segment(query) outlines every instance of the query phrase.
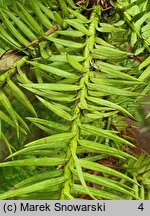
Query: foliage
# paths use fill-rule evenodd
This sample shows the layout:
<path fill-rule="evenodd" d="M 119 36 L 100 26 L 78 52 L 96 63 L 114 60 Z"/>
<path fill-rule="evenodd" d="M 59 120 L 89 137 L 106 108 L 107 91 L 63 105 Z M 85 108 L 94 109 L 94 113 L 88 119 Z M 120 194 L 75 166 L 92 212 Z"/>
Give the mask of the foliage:
<path fill-rule="evenodd" d="M 132 136 L 127 131 L 128 125 L 126 119 L 138 120 L 136 113 L 140 99 L 149 92 L 150 68 L 149 50 L 150 40 L 150 21 L 149 1 L 140 0 L 130 1 L 126 0 L 110 1 L 85 1 L 61 0 L 45 1 L 41 0 L 23 1 L 19 0 L 11 4 L 1 1 L 0 17 L 1 21 L 0 28 L 0 51 L 1 55 L 0 66 L 0 131 L 1 147 L 3 151 L 1 167 L 3 189 L 1 189 L 0 199 L 132 199 L 150 199 L 150 175 L 149 156 L 138 149 Z"/>

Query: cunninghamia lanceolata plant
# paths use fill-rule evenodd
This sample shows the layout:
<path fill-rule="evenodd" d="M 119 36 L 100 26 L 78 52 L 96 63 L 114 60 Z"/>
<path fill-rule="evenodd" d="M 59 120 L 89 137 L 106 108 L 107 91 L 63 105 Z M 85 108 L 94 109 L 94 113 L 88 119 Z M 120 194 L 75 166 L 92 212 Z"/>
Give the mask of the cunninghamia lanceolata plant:
<path fill-rule="evenodd" d="M 0 51 L 1 55 L 0 66 L 0 137 L 2 150 L 0 167 L 3 178 L 6 182 L 0 194 L 0 199 L 116 199 L 150 199 L 150 158 L 136 146 L 136 142 L 128 131 L 127 119 L 138 121 L 136 112 L 140 99 L 149 92 L 150 68 L 150 60 L 148 56 L 150 49 L 150 23 L 149 1 L 142 0 L 132 1 L 100 1 L 42 0 L 20 1 L 11 2 L 1 1 L 0 12 Z"/>

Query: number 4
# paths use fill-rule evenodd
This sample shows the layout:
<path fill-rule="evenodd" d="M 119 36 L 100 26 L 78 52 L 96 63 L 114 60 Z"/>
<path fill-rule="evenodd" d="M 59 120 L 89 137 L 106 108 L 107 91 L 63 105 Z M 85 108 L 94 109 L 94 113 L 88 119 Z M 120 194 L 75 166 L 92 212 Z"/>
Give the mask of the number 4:
<path fill-rule="evenodd" d="M 143 203 L 141 203 L 138 208 L 139 210 L 143 211 L 144 209 Z"/>

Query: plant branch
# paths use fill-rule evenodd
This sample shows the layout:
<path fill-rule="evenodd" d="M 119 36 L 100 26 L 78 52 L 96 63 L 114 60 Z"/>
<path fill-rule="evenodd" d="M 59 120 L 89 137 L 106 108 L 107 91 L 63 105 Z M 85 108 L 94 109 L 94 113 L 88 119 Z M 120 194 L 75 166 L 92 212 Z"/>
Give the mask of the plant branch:
<path fill-rule="evenodd" d="M 89 35 L 91 36 L 87 36 L 86 41 L 86 45 L 83 54 L 85 58 L 85 60 L 83 64 L 83 68 L 84 68 L 81 75 L 82 75 L 80 81 L 81 90 L 77 92 L 80 98 L 74 103 L 76 104 L 74 110 L 74 120 L 73 120 L 71 129 L 74 134 L 75 132 L 75 135 L 70 142 L 70 143 L 67 154 L 70 159 L 69 160 L 64 170 L 64 176 L 68 178 L 69 179 L 65 182 L 63 190 L 61 195 L 61 199 L 66 199 L 65 194 L 71 194 L 71 192 L 70 185 L 72 181 L 72 177 L 71 168 L 72 170 L 75 163 L 76 168 L 81 175 L 82 176 L 78 176 L 80 180 L 86 191 L 90 194 L 86 186 L 83 175 L 81 171 L 81 169 L 78 158 L 77 157 L 77 151 L 78 141 L 80 137 L 80 130 L 78 125 L 81 123 L 81 116 L 82 110 L 87 108 L 86 98 L 87 94 L 87 84 L 89 77 L 90 68 L 91 64 L 91 60 L 90 50 L 92 50 L 94 46 L 95 42 L 96 32 L 96 28 L 97 28 L 101 10 L 100 6 L 95 6 L 93 9 L 90 19 L 91 19 L 91 23 L 89 27 Z M 91 197 L 93 197 L 92 194 Z"/>

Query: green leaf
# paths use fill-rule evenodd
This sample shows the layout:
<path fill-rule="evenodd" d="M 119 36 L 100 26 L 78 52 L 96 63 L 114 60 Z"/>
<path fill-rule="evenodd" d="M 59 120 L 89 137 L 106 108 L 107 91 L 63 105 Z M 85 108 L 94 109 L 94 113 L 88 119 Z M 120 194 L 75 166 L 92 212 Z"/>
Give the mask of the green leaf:
<path fill-rule="evenodd" d="M 36 94 L 37 95 L 39 95 L 47 98 L 53 101 L 58 101 L 67 102 L 69 103 L 75 101 L 75 96 L 70 94 L 67 94 L 60 92 L 53 91 L 44 89 L 41 89 L 37 90 L 39 89 L 30 88 L 23 86 L 23 87 L 32 92 Z M 69 111 L 71 111 L 70 109 Z"/>
<path fill-rule="evenodd" d="M 50 143 L 63 141 L 68 140 L 69 140 L 74 137 L 75 134 L 70 132 L 66 133 L 60 133 L 46 137 L 33 141 L 25 145 L 27 146 L 42 145 L 48 143 L 46 144 Z"/>
<path fill-rule="evenodd" d="M 95 40 L 96 43 L 107 47 L 111 47 L 114 48 L 114 46 L 106 42 L 106 41 L 99 37 L 96 37 Z"/>
<path fill-rule="evenodd" d="M 39 35 L 43 35 L 44 33 L 44 32 L 40 26 L 36 21 L 30 14 L 22 5 L 22 3 L 21 5 L 18 1 L 17 4 L 18 5 L 20 10 L 21 10 L 22 15 L 23 15 L 30 25 L 31 27 L 32 25 L 32 29 Z"/>
<path fill-rule="evenodd" d="M 9 115 L 7 115 L 3 112 L 0 110 L 0 119 L 4 121 L 8 124 L 13 127 L 15 127 L 15 125 L 13 121 L 7 116 Z"/>
<path fill-rule="evenodd" d="M 60 176 L 63 174 L 63 170 L 58 170 L 54 171 L 49 171 L 36 174 L 18 183 L 14 185 L 14 188 L 17 189 L 26 185 L 27 187 L 30 183 L 30 185 L 32 184 L 33 186 L 33 183 L 39 182 L 43 180 L 49 179 Z"/>
<path fill-rule="evenodd" d="M 116 79 L 102 78 L 103 79 L 97 78 L 92 77 L 90 78 L 92 82 L 97 84 L 102 83 L 104 86 L 104 84 L 112 86 L 116 86 L 114 87 L 118 86 L 121 87 L 126 86 L 124 87 L 128 86 L 132 86 L 133 88 L 133 85 L 137 85 L 144 84 L 143 82 L 137 81 L 133 81 L 118 79 Z"/>
<path fill-rule="evenodd" d="M 126 71 L 132 69 L 128 67 L 123 67 L 119 65 L 116 65 L 101 61 L 96 61 L 96 65 L 97 64 L 100 66 L 104 66 L 113 70 L 118 71 Z"/>
<path fill-rule="evenodd" d="M 50 9 L 50 8 L 42 4 L 41 2 L 37 1 L 37 3 L 42 11 L 45 13 L 43 14 L 46 14 L 50 19 L 55 20 L 53 13 Z"/>
<path fill-rule="evenodd" d="M 63 46 L 70 47 L 76 49 L 80 49 L 84 47 L 86 45 L 83 43 L 76 42 L 69 40 L 65 40 L 63 39 L 53 38 L 51 35 L 46 37 L 45 35 L 45 37 L 46 39 L 51 41 L 55 43 L 57 43 Z"/>
<path fill-rule="evenodd" d="M 150 117 L 150 112 L 146 115 L 145 119 L 146 117 L 146 119 Z"/>
<path fill-rule="evenodd" d="M 68 121 L 72 121 L 73 119 L 73 117 L 65 111 L 59 107 L 54 104 L 43 99 L 37 96 L 37 97 L 42 103 L 44 105 L 53 112 L 57 115 L 64 119 Z"/>
<path fill-rule="evenodd" d="M 67 131 L 71 128 L 68 126 L 66 124 L 64 128 L 64 125 L 53 121 L 42 119 L 37 118 L 27 117 L 26 119 L 30 120 L 32 123 L 38 123 L 51 128 L 62 131 Z"/>
<path fill-rule="evenodd" d="M 16 129 L 16 126 L 13 120 L 10 119 L 4 112 L 0 111 L 0 119 L 4 121 L 11 126 Z M 26 136 L 27 133 L 25 132 L 30 130 L 29 129 L 27 125 L 26 126 L 25 122 L 23 122 L 23 125 L 26 130 L 24 130 L 20 125 L 19 128 L 20 132 L 24 133 Z M 20 119 L 18 115 L 15 111 L 16 117 L 18 120 L 19 121 L 22 123 L 22 121 L 20 121 L 21 116 Z"/>
<path fill-rule="evenodd" d="M 42 158 L 35 158 L 25 159 L 12 161 L 0 163 L 0 167 L 18 166 L 54 166 L 63 165 L 66 161 L 67 163 L 67 159 L 57 158 L 51 158 L 46 157 Z"/>
<path fill-rule="evenodd" d="M 54 178 L 47 180 L 42 181 L 26 187 L 10 191 L 0 194 L 0 199 L 3 200 L 17 196 L 30 193 L 36 192 L 44 189 L 44 190 L 52 188 L 55 186 L 63 184 L 63 183 L 66 179 L 66 177 L 57 177 L 59 178 Z"/>
<path fill-rule="evenodd" d="M 130 178 L 126 175 L 113 169 L 97 163 L 89 161 L 83 160 L 85 159 L 80 159 L 80 161 L 81 167 L 92 170 L 102 173 L 104 173 L 120 178 L 130 182 L 134 184 L 135 182 L 134 180 Z"/>
<path fill-rule="evenodd" d="M 98 83 L 100 84 L 87 83 L 88 89 L 100 91 L 105 92 L 111 94 L 126 96 L 136 97 L 140 95 L 141 95 L 141 93 L 133 92 L 122 89 L 117 88 L 109 86 L 110 85 L 105 85 Z"/>
<path fill-rule="evenodd" d="M 123 185 L 120 184 L 119 186 L 118 182 L 106 177 L 98 176 L 94 175 L 84 172 L 83 175 L 86 181 L 92 183 L 97 184 L 95 185 L 100 185 L 106 187 L 107 187 L 114 191 L 115 190 L 120 192 L 126 195 L 131 195 L 129 196 L 135 197 L 134 193 L 128 190 L 123 187 L 125 185 L 121 184 Z M 75 170 L 74 173 L 76 173 Z"/>
<path fill-rule="evenodd" d="M 87 187 L 89 191 L 92 195 L 98 197 L 96 198 L 101 199 L 116 200 L 120 200 L 121 198 L 121 197 L 105 191 L 103 190 L 99 190 L 89 187 Z M 73 192 L 75 191 L 76 193 L 76 190 L 78 194 L 85 194 L 89 195 L 88 194 L 85 190 L 83 186 L 75 184 L 73 184 L 72 187 Z"/>
<path fill-rule="evenodd" d="M 119 112 L 118 111 L 114 111 L 105 113 L 102 113 L 97 111 L 93 111 L 93 113 L 85 113 L 84 115 L 85 117 L 93 120 L 103 118 L 109 117 L 115 115 L 117 115 L 115 114 Z M 91 111 L 89 108 L 85 108 L 88 109 Z"/>
<path fill-rule="evenodd" d="M 21 154 L 25 154 L 27 153 L 32 155 L 33 153 L 34 155 L 34 151 L 41 150 L 45 149 L 45 150 L 49 151 L 51 149 L 65 149 L 67 147 L 67 143 L 63 142 L 58 142 L 60 143 L 53 142 L 55 143 L 51 142 L 52 143 L 48 142 L 50 143 L 45 144 L 47 143 L 42 143 L 44 144 L 40 145 L 29 146 L 18 151 L 8 156 L 7 159 Z"/>
<path fill-rule="evenodd" d="M 77 173 L 82 185 L 83 185 L 84 190 L 86 191 L 88 195 L 92 197 L 94 199 L 96 198 L 89 192 L 91 191 L 89 191 L 84 179 L 82 170 L 79 160 L 76 155 L 74 151 L 72 151 L 72 155 L 75 163 L 75 168 L 76 166 Z"/>
<path fill-rule="evenodd" d="M 136 159 L 133 156 L 120 150 L 114 148 L 109 146 L 106 146 L 106 145 L 91 141 L 87 140 L 78 140 L 79 144 L 87 149 L 92 150 L 93 150 L 97 153 L 104 154 L 112 155 L 116 157 L 125 158 L 129 158 Z"/>
<path fill-rule="evenodd" d="M 139 77 L 139 80 L 142 81 L 143 81 L 149 78 L 150 76 L 150 64 L 142 73 Z"/>
<path fill-rule="evenodd" d="M 90 125 L 86 124 L 79 124 L 79 127 L 83 130 L 87 131 L 91 134 L 93 134 L 98 135 L 103 137 L 108 138 L 115 141 L 115 142 L 123 144 L 129 146 L 133 147 L 134 145 L 129 142 L 126 140 L 118 136 L 107 130 L 102 129 L 95 126 Z"/>
<path fill-rule="evenodd" d="M 121 28 L 117 28 L 111 25 L 112 26 L 106 26 L 108 27 L 104 26 L 103 26 L 99 28 L 96 29 L 100 32 L 108 33 L 113 32 L 123 32 L 127 30 Z"/>
<path fill-rule="evenodd" d="M 134 81 L 138 81 L 138 79 L 134 77 L 131 77 L 133 76 L 126 74 L 128 73 L 124 73 L 117 70 L 122 70 L 121 69 L 121 68 L 119 69 L 119 68 L 115 66 L 101 61 L 97 61 L 96 64 L 96 68 L 98 65 L 98 69 L 102 70 L 101 71 L 106 73 L 112 76 L 113 77 L 119 78 L 122 79 Z M 122 69 L 123 71 L 123 68 Z"/>
<path fill-rule="evenodd" d="M 11 80 L 12 79 L 8 79 L 7 82 L 8 85 L 12 91 L 11 93 L 16 97 L 16 99 L 22 103 L 34 116 L 37 116 L 36 112 L 33 107 L 29 100 L 28 99 L 24 94 Z"/>
<path fill-rule="evenodd" d="M 48 29 L 52 27 L 52 25 L 48 18 L 47 17 L 41 10 L 38 4 L 38 1 L 36 0 L 32 0 L 32 2 L 30 4 L 33 10 L 40 21 L 44 26 Z"/>
<path fill-rule="evenodd" d="M 18 120 L 22 125 L 25 129 L 26 130 L 30 132 L 29 128 L 26 123 L 23 119 L 23 117 L 22 119 L 16 111 L 14 111 L 17 119 L 18 119 Z"/>
<path fill-rule="evenodd" d="M 17 48 L 19 48 L 20 50 L 21 45 L 10 36 L 4 29 L 0 24 L 0 33 L 1 31 L 0 38 L 1 38 L 8 44 L 9 44 L 14 47 Z"/>
<path fill-rule="evenodd" d="M 16 150 L 14 148 L 9 142 L 7 138 L 3 132 L 1 130 L 1 120 L 0 123 L 0 141 L 5 145 L 11 155 L 12 153 L 12 149 Z M 3 155 L 1 155 L 2 157 L 3 159 Z"/>
<path fill-rule="evenodd" d="M 59 25 L 62 29 L 63 27 L 64 21 L 62 17 L 59 15 L 61 14 L 56 11 L 53 11 L 53 15 L 56 23 L 59 23 Z"/>
<path fill-rule="evenodd" d="M 30 29 L 31 28 L 29 28 L 18 18 L 8 11 L 6 9 L 5 12 L 4 10 L 5 14 L 7 14 L 16 24 L 23 33 L 32 41 L 36 39 L 36 37 Z"/>
<path fill-rule="evenodd" d="M 39 89 L 37 90 L 42 89 L 56 91 L 76 91 L 80 89 L 81 89 L 81 87 L 76 85 L 62 84 L 60 84 L 56 83 L 58 84 L 48 83 L 40 83 L 36 84 L 24 84 L 21 86 L 30 88 Z"/>
<path fill-rule="evenodd" d="M 78 76 L 76 75 L 65 71 L 51 66 L 49 65 L 38 63 L 37 62 L 27 61 L 29 64 L 33 65 L 33 66 L 48 72 L 61 77 L 70 78 L 78 78 Z"/>
<path fill-rule="evenodd" d="M 113 108 L 115 110 L 117 110 L 128 116 L 133 119 L 135 118 L 127 111 L 127 110 L 120 106 L 115 103 L 111 102 L 107 100 L 102 99 L 93 97 L 89 97 L 88 95 L 87 99 L 92 102 L 102 106 L 105 106 Z"/>
<path fill-rule="evenodd" d="M 5 25 L 6 25 L 9 30 L 16 38 L 21 44 L 25 45 L 25 46 L 29 44 L 29 41 L 25 39 L 22 35 L 23 34 L 19 34 L 21 33 L 14 27 L 5 14 L 1 11 L 2 16 L 4 20 Z"/>
<path fill-rule="evenodd" d="M 129 53 L 125 53 L 127 52 L 122 51 L 109 47 L 99 45 L 95 46 L 98 48 L 91 50 L 93 54 L 98 54 L 100 58 L 101 57 L 103 59 L 126 59 L 128 55 L 132 55 Z"/>
<path fill-rule="evenodd" d="M 85 34 L 81 32 L 76 30 L 65 30 L 61 31 L 62 30 L 58 31 L 57 30 L 57 34 L 58 34 L 71 37 L 83 37 L 84 35 Z"/>
<path fill-rule="evenodd" d="M 58 62 L 68 62 L 67 59 L 67 55 L 65 54 L 66 55 L 62 54 L 60 55 L 53 55 L 48 59 L 49 61 Z M 85 58 L 84 56 L 70 55 L 74 60 L 78 62 L 81 62 L 86 59 Z"/>
<path fill-rule="evenodd" d="M 38 123 L 34 122 L 35 126 L 36 126 L 42 130 L 44 132 L 48 133 L 49 134 L 53 134 L 54 132 L 55 131 L 51 129 L 42 125 Z"/>
<path fill-rule="evenodd" d="M 83 66 L 72 57 L 68 54 L 66 58 L 67 58 L 68 63 L 76 70 L 82 72 L 84 68 L 83 67 Z"/>
<path fill-rule="evenodd" d="M 65 1 L 58 0 L 60 6 L 61 12 L 63 18 L 69 15 L 67 14 L 69 13 L 68 10 L 67 5 Z"/>
<path fill-rule="evenodd" d="M 15 125 L 16 125 L 17 133 L 19 133 L 18 123 L 15 112 L 13 108 L 6 95 L 1 91 L 0 92 L 0 101 L 3 106 L 7 111 L 13 120 Z"/>
<path fill-rule="evenodd" d="M 134 1 L 125 6 L 124 9 L 127 10 L 133 7 L 134 5 L 135 7 L 135 3 L 136 1 L 136 5 L 140 5 L 142 3 L 146 1 L 142 0 L 137 0 L 135 1 Z"/>
<path fill-rule="evenodd" d="M 75 19 L 75 20 L 70 19 L 69 20 L 65 20 L 65 22 L 73 27 L 83 33 L 87 35 L 90 35 L 89 31 L 84 27 L 84 25 L 77 21 L 79 20 Z"/>
<path fill-rule="evenodd" d="M 146 58 L 139 66 L 139 70 L 143 69 L 145 67 L 150 64 L 150 56 Z"/>
<path fill-rule="evenodd" d="M 72 10 L 69 8 L 68 7 L 69 12 L 75 16 L 76 18 L 84 23 L 87 23 L 91 21 L 89 20 L 83 15 L 78 11 L 76 10 Z M 70 0 L 68 0 L 68 1 L 69 1 Z M 73 7 L 72 6 L 72 8 L 73 8 Z"/>

